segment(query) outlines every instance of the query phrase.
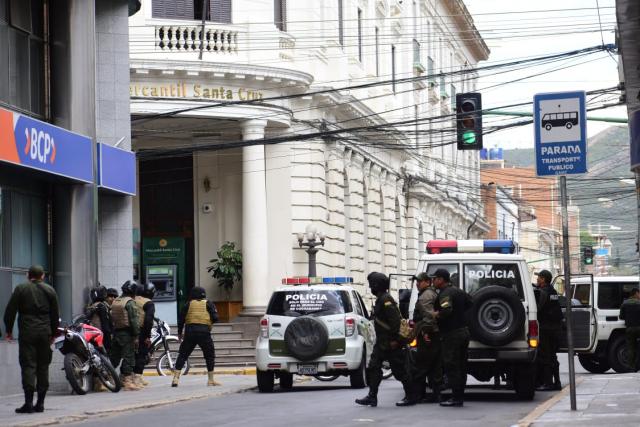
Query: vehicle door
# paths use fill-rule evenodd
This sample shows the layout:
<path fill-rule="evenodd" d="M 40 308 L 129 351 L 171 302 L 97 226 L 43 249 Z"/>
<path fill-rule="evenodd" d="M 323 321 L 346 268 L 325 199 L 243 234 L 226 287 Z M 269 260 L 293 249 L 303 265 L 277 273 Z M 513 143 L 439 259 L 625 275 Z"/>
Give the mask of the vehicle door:
<path fill-rule="evenodd" d="M 459 276 L 459 263 L 455 262 L 450 262 L 442 261 L 444 262 L 428 261 L 427 263 L 418 266 L 418 270 L 416 275 L 422 272 L 425 272 L 430 275 L 434 274 L 439 269 L 446 269 L 450 275 L 450 281 L 455 287 L 460 287 L 461 283 Z M 413 315 L 418 296 L 417 286 L 413 285 L 409 305 L 409 319 L 413 319 Z"/>
<path fill-rule="evenodd" d="M 359 293 L 354 290 L 352 291 L 355 309 L 358 316 L 357 321 L 357 325 L 358 333 L 364 338 L 367 355 L 367 364 L 369 359 L 369 358 L 372 353 L 375 342 L 375 335 L 373 326 L 369 319 L 369 315 L 363 300 Z"/>
<path fill-rule="evenodd" d="M 628 298 L 632 289 L 638 287 L 638 280 L 633 280 L 615 281 L 604 278 L 600 278 L 597 285 L 596 312 L 599 329 L 598 334 L 600 339 L 608 339 L 615 329 L 625 328 L 625 324 L 623 320 L 619 319 L 620 309 L 623 301 Z"/>
<path fill-rule="evenodd" d="M 564 317 L 563 324 L 563 332 L 560 338 L 559 351 L 564 352 L 568 351 L 567 338 L 566 313 L 568 304 L 570 304 L 572 333 L 574 350 L 577 352 L 590 352 L 595 349 L 597 341 L 597 322 L 596 311 L 594 305 L 594 288 L 592 275 L 571 275 L 570 302 L 565 296 L 565 282 L 563 276 L 558 276 L 553 280 L 552 285 L 559 294 L 559 300 Z"/>

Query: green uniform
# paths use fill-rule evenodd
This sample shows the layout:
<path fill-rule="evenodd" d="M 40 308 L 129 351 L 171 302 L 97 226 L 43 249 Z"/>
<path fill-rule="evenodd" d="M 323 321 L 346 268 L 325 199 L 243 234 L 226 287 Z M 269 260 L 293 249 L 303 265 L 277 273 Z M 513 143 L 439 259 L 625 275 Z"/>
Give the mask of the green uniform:
<path fill-rule="evenodd" d="M 367 369 L 370 396 L 377 396 L 379 386 L 382 380 L 382 366 L 385 359 L 389 362 L 394 377 L 403 384 L 407 396 L 412 396 L 412 391 L 410 388 L 410 379 L 405 364 L 405 357 L 401 345 L 398 344 L 397 348 L 392 349 L 392 341 L 400 342 L 399 333 L 401 318 L 400 312 L 396 303 L 392 296 L 387 292 L 378 297 L 375 303 L 372 315 L 374 319 L 374 324 L 376 335 L 376 340 Z"/>
<path fill-rule="evenodd" d="M 442 358 L 444 371 L 448 378 L 452 391 L 452 398 L 459 401 L 463 400 L 467 377 L 467 363 L 470 334 L 465 322 L 465 311 L 471 307 L 472 303 L 470 296 L 465 292 L 449 284 L 439 292 L 434 308 L 439 312 L 438 317 L 438 324 L 442 340 Z"/>
<path fill-rule="evenodd" d="M 620 319 L 625 320 L 625 333 L 626 339 L 627 361 L 628 366 L 634 371 L 638 371 L 640 368 L 640 360 L 638 360 L 637 350 L 638 342 L 640 338 L 640 300 L 633 298 L 629 298 L 623 302 L 620 311 Z"/>
<path fill-rule="evenodd" d="M 425 384 L 427 377 L 429 381 L 429 385 L 435 394 L 438 395 L 442 387 L 442 346 L 440 334 L 436 319 L 434 315 L 434 307 L 438 295 L 434 288 L 429 287 L 419 293 L 418 299 L 415 306 L 413 318 L 415 325 L 417 348 L 413 378 L 416 386 L 416 390 L 419 395 L 425 395 Z"/>
<path fill-rule="evenodd" d="M 134 300 L 129 297 L 122 296 L 116 299 L 111 307 L 112 311 L 112 317 L 115 330 L 110 355 L 112 366 L 117 367 L 122 360 L 121 375 L 126 376 L 132 374 L 135 364 L 135 353 L 134 344 L 138 337 L 140 330 L 140 326 L 138 318 L 138 309 Z"/>
<path fill-rule="evenodd" d="M 547 285 L 540 289 L 537 311 L 538 310 L 537 316 L 539 325 L 539 342 L 537 359 L 538 379 L 542 386 L 552 386 L 554 383 L 554 375 L 557 375 L 559 382 L 559 362 L 557 356 L 562 329 L 562 322 L 563 316 L 557 292 L 551 285 Z"/>
<path fill-rule="evenodd" d="M 50 286 L 41 281 L 29 281 L 16 287 L 6 307 L 4 319 L 7 332 L 12 331 L 16 315 L 18 314 L 19 345 L 19 361 L 22 373 L 22 385 L 25 392 L 46 392 L 48 388 L 48 368 L 52 358 L 51 339 L 58 326 L 59 320 L 58 300 L 55 290 Z"/>

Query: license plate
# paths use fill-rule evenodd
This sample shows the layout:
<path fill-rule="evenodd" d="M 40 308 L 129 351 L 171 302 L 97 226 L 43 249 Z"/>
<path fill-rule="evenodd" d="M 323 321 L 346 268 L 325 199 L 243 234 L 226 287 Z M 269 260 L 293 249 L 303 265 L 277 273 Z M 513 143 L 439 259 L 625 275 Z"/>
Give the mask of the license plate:
<path fill-rule="evenodd" d="M 315 363 L 311 365 L 299 365 L 298 368 L 298 373 L 302 375 L 316 375 L 318 372 L 318 367 Z"/>

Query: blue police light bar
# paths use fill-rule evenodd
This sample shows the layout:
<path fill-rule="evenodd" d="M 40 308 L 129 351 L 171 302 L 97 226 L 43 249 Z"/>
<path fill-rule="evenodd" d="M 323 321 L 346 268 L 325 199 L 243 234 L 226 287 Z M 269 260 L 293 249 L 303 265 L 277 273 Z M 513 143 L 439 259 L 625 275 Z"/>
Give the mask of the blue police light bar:
<path fill-rule="evenodd" d="M 513 240 L 484 240 L 484 253 L 490 253 L 513 254 L 515 251 L 515 246 Z"/>
<path fill-rule="evenodd" d="M 351 277 L 327 277 L 323 278 L 323 283 L 326 284 L 340 284 L 353 283 L 353 278 Z"/>

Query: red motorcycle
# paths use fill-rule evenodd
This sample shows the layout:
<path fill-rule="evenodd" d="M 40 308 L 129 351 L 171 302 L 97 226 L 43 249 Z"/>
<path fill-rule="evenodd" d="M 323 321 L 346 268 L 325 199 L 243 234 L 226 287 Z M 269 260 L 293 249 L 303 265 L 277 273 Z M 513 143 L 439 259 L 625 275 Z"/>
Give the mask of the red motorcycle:
<path fill-rule="evenodd" d="M 103 334 L 101 330 L 89 324 L 84 317 L 80 315 L 71 325 L 58 328 L 58 334 L 54 342 L 56 347 L 64 356 L 64 367 L 66 378 L 75 392 L 80 395 L 84 395 L 89 391 L 91 384 L 90 377 L 97 377 L 106 388 L 113 392 L 118 392 L 122 386 L 121 380 L 111 363 L 103 345 Z"/>

